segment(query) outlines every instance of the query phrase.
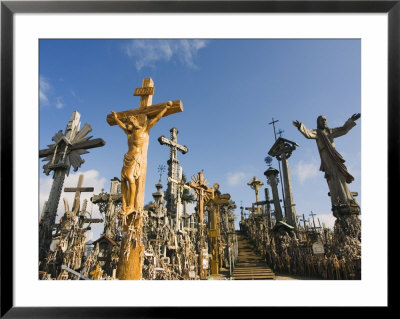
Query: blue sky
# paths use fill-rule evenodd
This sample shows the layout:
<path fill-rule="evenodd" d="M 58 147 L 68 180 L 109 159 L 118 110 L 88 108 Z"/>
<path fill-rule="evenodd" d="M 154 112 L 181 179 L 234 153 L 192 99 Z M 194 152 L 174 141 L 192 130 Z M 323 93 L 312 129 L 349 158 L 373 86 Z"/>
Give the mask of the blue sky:
<path fill-rule="evenodd" d="M 86 122 L 91 125 L 93 138 L 103 138 L 106 143 L 105 147 L 90 150 L 83 156 L 85 162 L 77 173 L 71 173 L 64 186 L 75 186 L 79 172 L 85 174 L 85 186 L 94 186 L 96 194 L 103 188 L 109 192 L 111 178 L 120 176 L 123 156 L 127 150 L 126 136 L 118 126 L 108 126 L 106 117 L 112 109 L 117 112 L 138 107 L 139 98 L 132 95 L 134 89 L 141 86 L 143 78 L 151 77 L 155 84 L 154 104 L 179 99 L 183 102 L 184 111 L 161 119 L 150 131 L 145 203 L 149 202 L 159 177 L 156 167 L 167 162 L 170 150 L 156 140 L 162 135 L 169 137 L 169 130 L 175 126 L 179 131 L 178 142 L 188 147 L 189 153 L 177 155 L 185 174 L 189 177 L 202 170 L 210 186 L 218 181 L 222 193 L 229 193 L 238 206 L 235 213 L 240 218 L 239 205 L 250 206 L 255 200 L 254 191 L 246 184 L 255 175 L 267 185 L 263 172 L 268 168 L 264 160 L 274 141 L 272 118 L 277 119 L 276 128 L 285 131 L 281 136 L 300 144 L 289 159 L 294 201 L 297 213 L 307 216 L 312 211 L 329 226 L 333 226 L 326 181 L 319 169 L 320 161 L 315 141 L 305 139 L 292 124 L 292 120 L 298 120 L 310 128 L 316 128 L 316 118 L 322 114 L 326 115 L 330 127 L 341 126 L 353 114 L 361 111 L 361 40 L 207 40 L 51 40 L 40 40 L 39 62 L 40 72 L 40 106 L 39 145 L 41 149 L 52 143 L 51 138 L 59 129 L 63 131 L 74 110 L 81 114 L 81 128 Z M 357 198 L 361 205 L 361 117 L 356 126 L 346 135 L 335 140 L 336 148 L 345 157 L 347 167 L 356 180 L 350 186 L 350 190 L 360 193 Z M 41 160 L 39 164 L 40 192 L 40 206 L 47 199 L 52 179 L 43 174 Z M 165 172 L 162 178 L 165 191 L 167 177 Z M 279 168 L 275 159 L 271 166 Z M 59 215 L 65 212 L 60 204 Z M 73 196 L 62 193 L 62 197 Z"/>

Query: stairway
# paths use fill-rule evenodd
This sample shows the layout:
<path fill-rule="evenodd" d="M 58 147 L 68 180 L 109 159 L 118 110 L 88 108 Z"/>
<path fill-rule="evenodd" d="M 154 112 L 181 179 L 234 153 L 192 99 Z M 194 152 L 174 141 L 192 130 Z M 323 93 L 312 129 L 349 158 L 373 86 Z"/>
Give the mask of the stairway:
<path fill-rule="evenodd" d="M 238 258 L 233 272 L 231 278 L 235 280 L 266 280 L 275 279 L 275 275 L 271 269 L 261 257 L 256 254 L 254 250 L 254 246 L 249 242 L 247 238 L 243 236 L 240 232 L 237 232 L 238 246 Z"/>

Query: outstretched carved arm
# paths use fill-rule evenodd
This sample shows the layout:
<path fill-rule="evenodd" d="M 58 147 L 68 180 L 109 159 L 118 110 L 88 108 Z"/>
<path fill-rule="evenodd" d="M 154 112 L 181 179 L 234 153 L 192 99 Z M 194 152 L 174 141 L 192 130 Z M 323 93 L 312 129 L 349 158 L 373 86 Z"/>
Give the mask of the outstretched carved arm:
<path fill-rule="evenodd" d="M 299 129 L 301 124 L 298 120 L 294 120 L 296 121 L 292 121 L 292 124 Z"/>
<path fill-rule="evenodd" d="M 343 126 L 335 128 L 333 128 L 331 134 L 329 135 L 333 138 L 336 138 L 344 135 L 348 132 L 355 126 L 356 126 L 355 120 L 359 119 L 361 115 L 360 113 L 355 113 L 357 114 L 354 114 L 347 120 Z"/>
<path fill-rule="evenodd" d="M 126 127 L 124 123 L 118 119 L 118 118 L 117 114 L 113 111 L 111 111 L 111 113 L 113 116 L 115 120 L 119 127 L 121 127 L 126 133 Z"/>
<path fill-rule="evenodd" d="M 171 108 L 173 104 L 170 100 L 165 107 L 157 116 L 152 119 L 148 125 L 148 130 L 150 130 L 164 115 L 167 111 L 167 110 Z"/>
<path fill-rule="evenodd" d="M 316 139 L 317 137 L 316 131 L 312 129 L 307 129 L 304 124 L 296 120 L 292 122 L 294 126 L 298 128 L 298 129 L 306 138 L 311 139 Z"/>

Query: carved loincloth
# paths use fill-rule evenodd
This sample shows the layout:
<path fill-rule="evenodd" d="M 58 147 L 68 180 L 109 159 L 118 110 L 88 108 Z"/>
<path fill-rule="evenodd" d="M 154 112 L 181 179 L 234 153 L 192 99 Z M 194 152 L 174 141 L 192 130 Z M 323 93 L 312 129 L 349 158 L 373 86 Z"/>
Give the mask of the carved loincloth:
<path fill-rule="evenodd" d="M 133 154 L 126 153 L 124 156 L 123 166 L 123 170 L 124 172 L 128 172 L 129 170 L 130 174 L 129 175 L 136 179 L 140 176 L 141 172 L 140 166 L 141 166 L 142 159 L 140 154 L 136 154 L 132 155 Z"/>

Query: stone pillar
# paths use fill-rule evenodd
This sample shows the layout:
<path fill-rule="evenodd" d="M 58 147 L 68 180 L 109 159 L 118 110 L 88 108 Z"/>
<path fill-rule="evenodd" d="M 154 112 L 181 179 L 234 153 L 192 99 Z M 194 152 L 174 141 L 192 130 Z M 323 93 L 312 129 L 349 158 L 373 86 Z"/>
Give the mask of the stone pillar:
<path fill-rule="evenodd" d="M 282 156 L 282 170 L 284 182 L 285 200 L 285 208 L 286 216 L 288 224 L 297 228 L 296 212 L 294 203 L 293 198 L 291 183 L 289 166 L 287 158 L 285 153 L 283 153 Z"/>
<path fill-rule="evenodd" d="M 276 159 L 282 162 L 282 167 L 283 179 L 284 191 L 285 202 L 284 204 L 286 217 L 288 224 L 289 224 L 297 229 L 297 224 L 295 206 L 293 199 L 291 184 L 290 176 L 290 172 L 289 168 L 288 159 L 296 148 L 297 144 L 296 143 L 280 137 L 276 141 L 268 153 L 271 156 L 276 157 Z"/>
<path fill-rule="evenodd" d="M 264 176 L 265 175 L 267 179 L 267 183 L 271 186 L 274 206 L 275 212 L 275 217 L 277 222 L 282 220 L 283 218 L 282 211 L 281 209 L 279 195 L 277 186 L 278 182 L 278 177 L 279 171 L 271 167 L 266 171 L 264 172 Z"/>

